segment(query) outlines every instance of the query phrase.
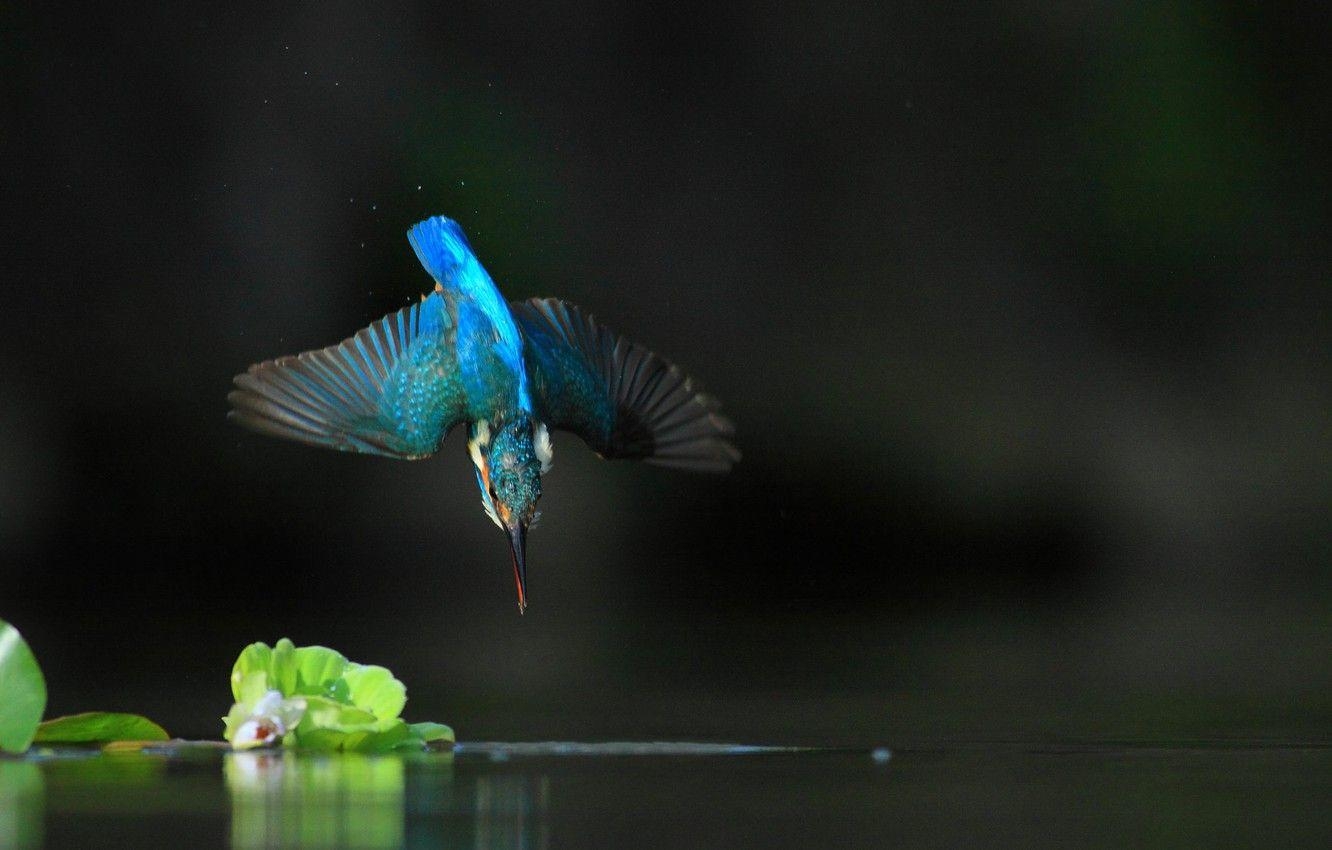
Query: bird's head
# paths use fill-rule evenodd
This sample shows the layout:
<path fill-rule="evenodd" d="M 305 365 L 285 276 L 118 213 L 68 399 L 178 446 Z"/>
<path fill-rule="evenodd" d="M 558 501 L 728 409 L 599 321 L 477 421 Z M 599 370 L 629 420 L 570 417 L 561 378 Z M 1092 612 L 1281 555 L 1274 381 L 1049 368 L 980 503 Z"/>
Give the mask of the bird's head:
<path fill-rule="evenodd" d="M 469 428 L 469 453 L 474 465 L 484 508 L 490 517 L 506 534 L 510 542 L 520 613 L 526 609 L 525 543 L 528 529 L 537 517 L 536 505 L 541 495 L 541 475 L 550 467 L 552 452 L 547 428 L 526 416 L 496 425 L 481 419 Z"/>

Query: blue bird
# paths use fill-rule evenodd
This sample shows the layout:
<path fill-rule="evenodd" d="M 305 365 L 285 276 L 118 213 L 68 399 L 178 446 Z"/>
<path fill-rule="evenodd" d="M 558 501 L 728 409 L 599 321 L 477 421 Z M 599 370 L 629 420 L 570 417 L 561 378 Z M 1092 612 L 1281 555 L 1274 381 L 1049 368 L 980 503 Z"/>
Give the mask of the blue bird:
<path fill-rule="evenodd" d="M 724 472 L 741 458 L 731 439 L 733 426 L 678 368 L 647 349 L 614 334 L 580 309 L 552 297 L 506 303 L 455 221 L 439 215 L 410 227 L 407 240 L 436 285 L 419 303 L 382 318 L 337 345 L 258 363 L 235 377 L 228 418 L 253 431 L 327 448 L 413 460 L 433 455 L 455 425 L 467 423 L 469 452 L 486 514 L 508 535 L 520 613 L 526 610 L 526 540 L 553 456 L 549 429 L 562 429 L 578 435 L 601 457 L 634 459 L 687 470 Z"/>

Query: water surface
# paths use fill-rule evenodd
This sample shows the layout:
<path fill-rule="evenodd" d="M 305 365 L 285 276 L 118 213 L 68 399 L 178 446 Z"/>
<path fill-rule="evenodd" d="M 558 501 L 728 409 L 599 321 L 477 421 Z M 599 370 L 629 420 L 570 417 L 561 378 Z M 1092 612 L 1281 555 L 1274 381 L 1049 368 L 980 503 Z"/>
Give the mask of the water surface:
<path fill-rule="evenodd" d="M 1118 742 L 1046 745 L 1016 742 L 931 742 L 865 750 L 772 748 L 718 744 L 463 743 L 455 752 L 405 756 L 309 755 L 279 752 L 231 753 L 215 747 L 168 747 L 116 754 L 68 750 L 35 752 L 25 759 L 0 759 L 0 846 L 361 847 L 543 848 L 548 847 L 841 847 L 1025 845 L 1108 846 L 1325 845 L 1330 835 L 1326 802 L 1332 798 L 1332 749 L 1321 743 L 1183 741 L 1169 744 Z"/>

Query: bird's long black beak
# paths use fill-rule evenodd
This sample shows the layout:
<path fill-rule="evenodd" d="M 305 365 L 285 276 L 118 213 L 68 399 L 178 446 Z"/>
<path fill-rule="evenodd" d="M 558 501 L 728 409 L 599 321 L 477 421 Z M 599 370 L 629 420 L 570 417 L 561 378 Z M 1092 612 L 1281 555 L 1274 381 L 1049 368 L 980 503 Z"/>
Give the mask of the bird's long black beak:
<path fill-rule="evenodd" d="M 523 523 L 519 522 L 508 529 L 510 541 L 514 574 L 518 596 L 518 605 L 520 614 L 524 613 L 527 606 L 526 591 L 526 578 L 525 547 L 527 528 Z"/>

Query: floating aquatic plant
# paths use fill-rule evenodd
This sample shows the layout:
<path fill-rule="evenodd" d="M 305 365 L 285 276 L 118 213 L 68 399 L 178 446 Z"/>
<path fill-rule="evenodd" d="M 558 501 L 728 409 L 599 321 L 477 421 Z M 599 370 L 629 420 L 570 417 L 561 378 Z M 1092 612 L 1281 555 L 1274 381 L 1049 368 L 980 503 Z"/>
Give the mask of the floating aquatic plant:
<path fill-rule="evenodd" d="M 454 735 L 450 727 L 435 723 L 408 723 L 399 717 L 406 702 L 406 687 L 385 667 L 353 663 L 340 653 L 322 646 L 297 647 L 285 637 L 272 647 L 260 642 L 246 647 L 236 661 L 230 678 L 235 705 L 224 719 L 226 740 L 237 750 L 276 745 L 328 751 L 380 752 L 394 750 L 422 749 L 431 744 L 453 743 Z"/>
<path fill-rule="evenodd" d="M 31 744 L 45 707 L 46 693 L 44 678 L 33 654 L 17 629 L 0 619 L 0 751 L 23 752 Z"/>
<path fill-rule="evenodd" d="M 161 726 L 140 715 L 112 712 L 86 712 L 51 719 L 43 722 L 38 726 L 34 742 L 42 744 L 67 743 L 105 743 L 130 741 L 139 742 L 169 741 L 170 736 Z"/>
<path fill-rule="evenodd" d="M 420 749 L 453 743 L 454 736 L 450 727 L 435 723 L 408 723 L 399 716 L 406 702 L 406 687 L 385 667 L 354 663 L 338 652 L 321 646 L 297 647 L 284 638 L 273 647 L 258 642 L 243 649 L 232 670 L 231 681 L 235 703 L 225 719 L 225 738 L 238 750 L 279 744 L 313 750 L 373 752 Z M 33 744 L 117 744 L 167 741 L 170 736 L 162 727 L 140 715 L 113 712 L 89 712 L 42 720 L 47 697 L 44 676 L 31 650 L 17 630 L 0 619 L 0 752 L 23 753 Z"/>
<path fill-rule="evenodd" d="M 0 752 L 23 753 L 32 744 L 102 744 L 127 741 L 165 741 L 170 737 L 160 726 L 139 715 L 108 712 L 88 712 L 41 721 L 47 696 L 44 678 L 35 657 L 17 629 L 0 619 Z"/>

